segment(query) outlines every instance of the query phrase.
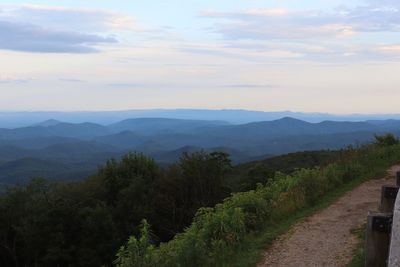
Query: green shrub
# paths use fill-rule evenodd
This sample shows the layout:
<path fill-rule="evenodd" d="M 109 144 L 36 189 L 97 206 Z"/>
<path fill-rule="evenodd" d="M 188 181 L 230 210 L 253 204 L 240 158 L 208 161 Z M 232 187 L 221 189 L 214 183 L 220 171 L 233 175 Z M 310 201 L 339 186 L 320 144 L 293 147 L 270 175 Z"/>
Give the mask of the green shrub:
<path fill-rule="evenodd" d="M 270 216 L 271 211 L 268 205 L 268 202 L 263 198 L 261 190 L 253 190 L 248 192 L 238 193 L 234 194 L 229 200 L 224 203 L 225 207 L 232 209 L 236 207 L 242 210 L 244 214 L 244 217 L 246 229 L 252 230 L 256 230 L 261 226 L 263 221 Z"/>
<path fill-rule="evenodd" d="M 117 255 L 117 259 L 114 263 L 119 266 L 124 267 L 134 266 L 141 267 L 152 267 L 155 259 L 154 256 L 155 247 L 152 245 L 150 235 L 150 229 L 149 225 L 146 220 L 143 220 L 142 225 L 141 233 L 141 237 L 138 239 L 132 235 L 129 239 L 126 246 L 121 247 Z"/>
<path fill-rule="evenodd" d="M 330 186 L 334 188 L 339 186 L 343 184 L 344 180 L 343 182 L 342 176 L 343 178 L 343 173 L 339 168 L 338 164 L 334 163 L 326 167 L 324 171 L 325 175 Z"/>
<path fill-rule="evenodd" d="M 391 133 L 386 133 L 388 134 L 380 135 L 375 135 L 375 144 L 377 144 L 379 146 L 391 146 L 399 144 L 399 140 L 396 136 Z"/>

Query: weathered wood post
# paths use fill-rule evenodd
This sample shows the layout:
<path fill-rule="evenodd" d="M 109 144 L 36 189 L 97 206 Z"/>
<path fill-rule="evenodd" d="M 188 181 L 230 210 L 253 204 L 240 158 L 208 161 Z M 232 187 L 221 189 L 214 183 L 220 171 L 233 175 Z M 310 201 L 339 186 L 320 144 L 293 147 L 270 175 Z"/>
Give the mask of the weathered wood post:
<path fill-rule="evenodd" d="M 399 170 L 396 174 L 396 185 L 399 186 L 400 186 L 400 172 Z"/>
<path fill-rule="evenodd" d="M 395 203 L 398 191 L 399 191 L 399 187 L 397 186 L 384 185 L 383 187 L 382 185 L 381 197 L 380 210 L 381 212 L 392 213 L 394 208 Z"/>
<path fill-rule="evenodd" d="M 390 238 L 389 236 L 392 220 L 393 215 L 391 213 L 387 213 L 369 212 L 367 219 L 367 235 L 366 254 L 366 258 L 365 267 L 386 267 L 388 258 Z"/>

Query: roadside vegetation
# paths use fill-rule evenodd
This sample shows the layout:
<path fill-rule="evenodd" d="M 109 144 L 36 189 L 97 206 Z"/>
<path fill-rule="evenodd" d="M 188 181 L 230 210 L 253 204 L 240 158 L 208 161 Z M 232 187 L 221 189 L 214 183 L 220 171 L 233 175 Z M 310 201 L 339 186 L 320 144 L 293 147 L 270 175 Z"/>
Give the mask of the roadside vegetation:
<path fill-rule="evenodd" d="M 348 266 L 346 267 L 364 267 L 365 265 L 365 260 L 366 256 L 365 252 L 366 240 L 366 225 L 364 224 L 363 226 L 358 229 L 354 229 L 352 233 L 353 234 L 357 237 L 358 244 L 357 247 L 354 252 L 354 256 L 352 260 Z"/>
<path fill-rule="evenodd" d="M 317 208 L 323 206 L 339 192 L 343 193 L 366 180 L 380 175 L 390 166 L 400 161 L 400 147 L 397 139 L 390 135 L 378 138 L 376 143 L 364 146 L 357 149 L 347 148 L 341 160 L 321 168 L 301 169 L 289 175 L 277 173 L 265 185 L 259 184 L 255 190 L 234 194 L 213 208 L 201 208 L 195 216 L 192 224 L 183 233 L 177 234 L 173 240 L 156 247 L 151 241 L 151 229 L 148 223 L 144 220 L 141 237 L 132 236 L 126 245 L 121 248 L 117 255 L 116 265 L 121 267 L 140 266 L 250 266 L 247 264 L 255 264 L 254 259 L 259 260 L 260 256 L 258 252 L 261 245 L 267 245 L 271 240 L 299 218 L 312 212 L 313 208 Z M 258 248 L 251 244 L 258 239 Z M 248 255 L 252 255 L 253 260 L 249 260 Z M 394 138 L 395 142 L 390 141 Z"/>
<path fill-rule="evenodd" d="M 252 266 L 259 260 L 260 253 L 274 238 L 288 229 L 293 223 L 323 207 L 347 190 L 368 179 L 379 175 L 391 165 L 400 161 L 400 147 L 396 138 L 389 135 L 375 143 L 355 148 L 351 147 L 336 151 L 301 152 L 237 166 L 232 166 L 229 156 L 221 152 L 208 153 L 203 151 L 182 155 L 180 160 L 166 168 L 160 167 L 151 159 L 139 154 L 128 154 L 120 160 L 111 160 L 94 175 L 81 182 L 53 183 L 41 178 L 33 179 L 28 185 L 10 188 L 0 195 L 0 261 L 6 266 L 121 266 Z"/>

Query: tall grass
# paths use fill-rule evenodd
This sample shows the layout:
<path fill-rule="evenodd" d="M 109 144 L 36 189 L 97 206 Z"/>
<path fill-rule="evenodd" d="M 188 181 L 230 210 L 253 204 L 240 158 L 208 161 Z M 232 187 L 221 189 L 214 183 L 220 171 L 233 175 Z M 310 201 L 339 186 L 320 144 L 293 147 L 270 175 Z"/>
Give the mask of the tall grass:
<path fill-rule="evenodd" d="M 174 267 L 185 266 L 237 266 L 237 257 L 250 249 L 244 241 L 251 236 L 263 235 L 267 229 L 272 230 L 277 228 L 289 218 L 300 211 L 317 205 L 326 194 L 339 189 L 357 181 L 362 181 L 381 175 L 390 166 L 400 161 L 400 145 L 386 146 L 369 145 L 358 149 L 350 148 L 344 151 L 343 156 L 338 162 L 331 164 L 324 168 L 305 169 L 297 170 L 291 175 L 276 173 L 274 178 L 266 185 L 259 184 L 255 190 L 234 194 L 213 208 L 203 208 L 198 211 L 191 225 L 183 233 L 176 235 L 174 239 L 157 247 L 153 246 L 150 241 L 151 237 L 149 227 L 145 222 L 141 238 L 131 237 L 127 245 L 121 248 L 117 255 L 116 265 L 121 267 L 146 266 Z"/>

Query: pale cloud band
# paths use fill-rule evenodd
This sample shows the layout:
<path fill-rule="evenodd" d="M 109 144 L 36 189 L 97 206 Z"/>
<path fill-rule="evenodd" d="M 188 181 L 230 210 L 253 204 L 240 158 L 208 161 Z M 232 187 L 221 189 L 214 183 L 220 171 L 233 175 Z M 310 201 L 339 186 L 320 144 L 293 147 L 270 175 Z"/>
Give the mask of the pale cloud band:
<path fill-rule="evenodd" d="M 1 74 L 0 75 L 0 84 L 13 84 L 11 83 L 17 84 L 26 83 L 33 79 L 29 78 L 19 78 L 7 75 Z"/>
<path fill-rule="evenodd" d="M 357 33 L 370 32 L 400 32 L 400 2 L 390 1 L 383 2 L 371 1 L 369 4 L 350 8 L 346 7 L 339 7 L 333 11 L 309 10 L 290 10 L 282 8 L 272 9 L 250 9 L 234 12 L 229 12 L 207 11 L 202 13 L 203 17 L 229 20 L 216 25 L 216 31 L 228 39 L 262 39 L 266 40 L 283 39 L 301 40 L 302 39 L 315 39 L 331 37 L 346 37 L 351 36 Z"/>
<path fill-rule="evenodd" d="M 46 6 L 28 5 L 17 6 L 13 5 L 0 6 L 0 45 L 0 49 L 29 52 L 52 53 L 90 53 L 99 51 L 98 46 L 106 44 L 112 44 L 118 42 L 113 32 L 120 30 L 134 30 L 134 23 L 131 17 L 104 10 L 84 9 Z"/>
<path fill-rule="evenodd" d="M 180 51 L 187 53 L 204 54 L 236 58 L 246 60 L 254 58 L 284 58 L 317 60 L 348 59 L 382 60 L 397 59 L 399 55 L 398 43 L 400 39 L 391 40 L 373 37 L 379 41 L 365 43 L 363 35 L 397 33 L 400 29 L 400 1 L 388 1 L 367 0 L 364 5 L 352 7 L 341 6 L 333 10 L 322 10 L 314 9 L 292 10 L 288 8 L 253 8 L 227 12 L 223 11 L 202 11 L 199 20 L 203 18 L 213 19 L 218 22 L 210 28 L 212 33 L 221 35 L 224 40 L 218 40 L 205 36 L 203 41 L 188 39 L 173 33 L 168 34 L 169 41 Z M 139 27 L 133 16 L 104 9 L 78 8 L 25 4 L 23 5 L 0 5 L 0 32 L 5 33 L 0 36 L 0 49 L 30 52 L 51 53 L 89 53 L 98 52 L 102 46 L 114 46 L 120 43 L 120 49 L 132 42 L 132 33 L 143 38 L 143 45 L 156 46 L 166 39 L 165 25 L 150 30 Z M 204 42 L 208 43 L 205 49 Z"/>
<path fill-rule="evenodd" d="M 0 48 L 10 50 L 30 52 L 62 53 L 88 53 L 95 52 L 98 50 L 93 46 L 106 43 L 116 43 L 117 39 L 110 37 L 104 37 L 93 34 L 85 34 L 74 32 L 69 32 L 48 30 L 31 24 L 25 24 L 0 21 L 0 32 L 5 33 L 0 35 Z"/>
<path fill-rule="evenodd" d="M 252 51 L 257 50 L 261 55 L 263 51 L 283 50 L 293 54 L 302 55 L 296 58 L 330 61 L 347 60 L 359 61 L 363 60 L 372 61 L 381 60 L 385 61 L 398 60 L 400 56 L 399 46 L 400 40 L 398 36 L 400 29 L 400 1 L 384 1 L 370 0 L 361 5 L 350 7 L 340 6 L 333 10 L 319 10 L 315 9 L 293 10 L 285 8 L 272 8 L 246 9 L 228 12 L 207 10 L 201 13 L 201 17 L 215 20 L 214 26 L 209 28 L 210 32 L 218 34 L 223 37 L 223 46 L 230 48 L 248 49 Z"/>

